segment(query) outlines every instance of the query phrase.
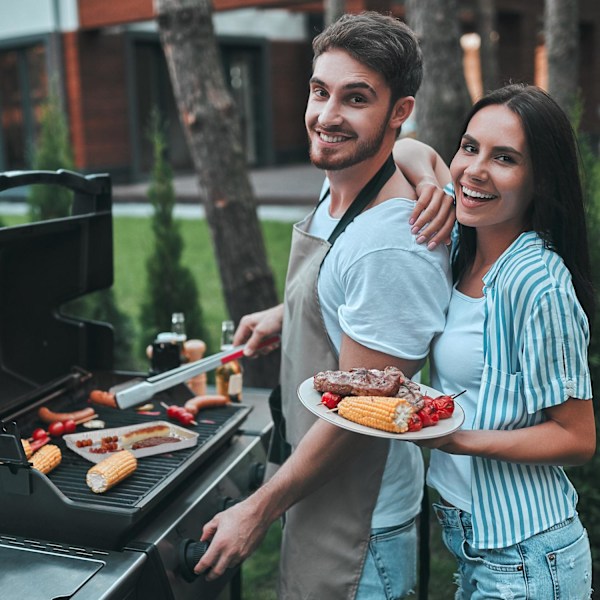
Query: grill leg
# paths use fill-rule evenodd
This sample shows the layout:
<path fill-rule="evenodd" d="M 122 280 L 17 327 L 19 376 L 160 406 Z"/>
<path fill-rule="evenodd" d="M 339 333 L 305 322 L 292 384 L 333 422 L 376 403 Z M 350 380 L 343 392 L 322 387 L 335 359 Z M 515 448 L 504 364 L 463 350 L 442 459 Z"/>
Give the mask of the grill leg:
<path fill-rule="evenodd" d="M 242 600 L 242 569 L 241 564 L 230 583 L 230 600 Z"/>

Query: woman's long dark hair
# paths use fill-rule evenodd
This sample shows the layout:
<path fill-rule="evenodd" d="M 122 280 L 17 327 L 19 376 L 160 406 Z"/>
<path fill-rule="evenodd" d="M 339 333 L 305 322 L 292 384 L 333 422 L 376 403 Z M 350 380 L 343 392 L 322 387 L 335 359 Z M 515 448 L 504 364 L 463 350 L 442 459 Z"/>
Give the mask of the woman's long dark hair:
<path fill-rule="evenodd" d="M 534 189 L 530 215 L 532 227 L 552 249 L 560 255 L 571 273 L 576 294 L 591 324 L 593 320 L 595 305 L 590 263 L 582 188 L 579 170 L 579 156 L 575 134 L 565 113 L 547 93 L 535 86 L 512 84 L 491 92 L 475 103 L 467 116 L 463 130 L 463 135 L 472 117 L 483 108 L 492 105 L 504 105 L 518 115 L 525 133 L 533 170 Z M 476 229 L 459 224 L 459 242 L 453 266 L 455 280 L 459 278 L 473 262 L 476 248 Z"/>

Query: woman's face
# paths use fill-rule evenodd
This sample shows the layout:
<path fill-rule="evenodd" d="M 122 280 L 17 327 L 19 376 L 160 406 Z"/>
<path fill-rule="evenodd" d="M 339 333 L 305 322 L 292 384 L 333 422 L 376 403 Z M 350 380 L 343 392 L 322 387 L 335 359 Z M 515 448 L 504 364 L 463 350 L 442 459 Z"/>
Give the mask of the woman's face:
<path fill-rule="evenodd" d="M 464 225 L 477 228 L 479 234 L 489 232 L 510 242 L 530 226 L 526 215 L 532 200 L 534 186 L 531 162 L 523 128 L 519 116 L 504 105 L 490 105 L 480 110 L 472 117 L 462 138 L 460 147 L 452 161 L 450 169 L 456 192 L 456 213 L 458 221 Z"/>

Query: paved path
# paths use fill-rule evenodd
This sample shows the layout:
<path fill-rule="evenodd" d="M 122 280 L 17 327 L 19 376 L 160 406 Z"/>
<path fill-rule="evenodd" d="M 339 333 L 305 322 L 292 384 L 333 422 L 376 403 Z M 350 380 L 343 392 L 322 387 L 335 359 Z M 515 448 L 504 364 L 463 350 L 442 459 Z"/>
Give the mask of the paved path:
<path fill-rule="evenodd" d="M 314 204 L 321 188 L 323 180 L 323 172 L 308 163 L 251 170 L 249 174 L 257 204 L 262 205 L 310 205 Z M 199 193 L 196 175 L 178 175 L 173 182 L 178 203 L 198 203 Z M 113 198 L 115 202 L 147 202 L 147 182 L 127 185 L 113 185 Z"/>
<path fill-rule="evenodd" d="M 250 170 L 250 177 L 258 207 L 258 215 L 261 220 L 269 220 L 289 222 L 296 222 L 305 216 L 310 208 L 315 203 L 323 182 L 323 173 L 310 164 L 303 164 L 262 169 Z M 113 185 L 113 215 L 118 216 L 135 216 L 144 217 L 152 215 L 153 210 L 147 199 L 148 182 L 125 185 Z M 199 193 L 195 175 L 179 175 L 174 178 L 174 184 L 177 201 L 173 214 L 177 218 L 204 218 L 204 209 L 199 200 Z M 27 214 L 27 205 L 23 202 L 0 202 L 0 214 Z"/>

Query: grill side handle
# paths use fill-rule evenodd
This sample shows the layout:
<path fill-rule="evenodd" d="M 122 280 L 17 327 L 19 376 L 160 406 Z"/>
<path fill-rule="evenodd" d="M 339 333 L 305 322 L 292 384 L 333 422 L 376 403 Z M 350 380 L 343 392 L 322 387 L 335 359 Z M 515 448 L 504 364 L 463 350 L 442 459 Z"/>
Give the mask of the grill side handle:
<path fill-rule="evenodd" d="M 0 174 L 0 192 L 10 189 L 37 184 L 45 184 L 62 186 L 74 192 L 74 198 L 72 211 L 73 215 L 111 210 L 112 202 L 112 188 L 110 176 L 106 174 L 95 174 L 86 176 L 66 169 L 60 169 L 56 171 L 43 170 L 21 171 L 7 171 Z"/>
<path fill-rule="evenodd" d="M 8 422 L 0 421 L 0 490 L 3 493 L 11 492 L 19 496 L 30 495 L 32 490 L 31 475 L 31 468 L 28 461 L 22 444 L 18 428 L 15 422 Z"/>

